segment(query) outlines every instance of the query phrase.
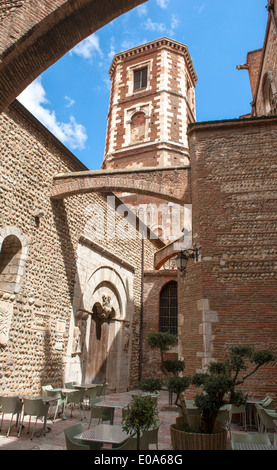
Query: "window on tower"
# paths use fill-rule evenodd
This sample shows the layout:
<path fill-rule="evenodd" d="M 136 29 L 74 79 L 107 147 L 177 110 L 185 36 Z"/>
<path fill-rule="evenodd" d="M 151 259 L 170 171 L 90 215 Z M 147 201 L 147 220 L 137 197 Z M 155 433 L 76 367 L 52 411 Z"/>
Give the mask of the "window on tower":
<path fill-rule="evenodd" d="M 147 87 L 147 67 L 145 67 L 134 71 L 134 91 Z"/>

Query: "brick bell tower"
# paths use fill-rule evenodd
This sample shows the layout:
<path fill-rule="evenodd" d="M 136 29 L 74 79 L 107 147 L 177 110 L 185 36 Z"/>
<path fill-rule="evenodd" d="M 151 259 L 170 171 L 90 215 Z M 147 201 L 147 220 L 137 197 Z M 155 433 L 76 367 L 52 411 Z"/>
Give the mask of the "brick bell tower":
<path fill-rule="evenodd" d="M 196 117 L 195 106 L 195 87 L 197 78 L 187 46 L 167 38 L 162 38 L 116 54 L 113 59 L 109 71 L 111 82 L 110 100 L 107 121 L 107 127 L 104 160 L 102 164 L 102 169 L 123 169 L 130 168 L 179 166 L 189 164 L 189 155 L 187 133 L 187 127 L 190 122 L 194 122 Z M 124 193 L 119 195 L 121 199 L 135 211 L 143 204 L 165 204 L 165 202 L 146 196 Z M 159 236 L 167 241 L 171 241 L 169 235 L 165 233 L 157 220 L 150 228 Z"/>

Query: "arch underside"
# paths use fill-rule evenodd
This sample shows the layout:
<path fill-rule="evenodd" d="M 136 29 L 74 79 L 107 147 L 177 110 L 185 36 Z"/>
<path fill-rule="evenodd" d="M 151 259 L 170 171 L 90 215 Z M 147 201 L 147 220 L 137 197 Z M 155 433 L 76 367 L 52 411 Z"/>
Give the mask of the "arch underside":
<path fill-rule="evenodd" d="M 51 191 L 51 199 L 61 199 L 78 194 L 82 194 L 92 192 L 100 192 L 104 193 L 115 192 L 126 192 L 142 194 L 155 197 L 180 204 L 190 204 L 191 200 L 189 178 L 189 173 L 190 167 L 186 166 L 179 167 L 157 168 L 146 168 L 138 170 L 130 170 L 96 171 L 76 173 L 55 176 Z"/>
<path fill-rule="evenodd" d="M 82 40 L 122 14 L 145 2 L 145 0 L 74 0 L 57 0 L 50 2 L 41 1 L 41 6 L 37 8 L 37 2 L 15 2 L 9 7 L 5 1 L 0 7 L 0 113 L 4 110 L 30 83 Z"/>

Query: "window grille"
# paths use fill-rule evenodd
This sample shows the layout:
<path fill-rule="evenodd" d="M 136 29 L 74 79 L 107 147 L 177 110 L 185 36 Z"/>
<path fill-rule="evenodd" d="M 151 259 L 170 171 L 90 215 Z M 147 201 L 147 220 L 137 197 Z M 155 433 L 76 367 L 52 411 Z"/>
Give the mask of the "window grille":
<path fill-rule="evenodd" d="M 165 285 L 161 291 L 160 296 L 160 332 L 168 332 L 177 336 L 178 332 L 178 310 L 177 287 L 177 282 L 171 281 Z"/>
<path fill-rule="evenodd" d="M 134 91 L 139 90 L 137 89 L 145 88 L 147 85 L 147 67 L 144 67 L 144 68 L 137 70 L 134 71 Z"/>

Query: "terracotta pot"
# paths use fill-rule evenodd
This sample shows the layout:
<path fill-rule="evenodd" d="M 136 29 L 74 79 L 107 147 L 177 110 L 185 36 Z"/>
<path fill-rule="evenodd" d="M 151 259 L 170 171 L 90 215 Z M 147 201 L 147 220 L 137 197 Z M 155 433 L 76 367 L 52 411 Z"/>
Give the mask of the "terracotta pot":
<path fill-rule="evenodd" d="M 174 450 L 225 450 L 227 442 L 227 430 L 223 428 L 222 424 L 218 421 L 216 421 L 213 432 L 212 434 L 208 434 L 188 432 L 182 431 L 177 428 L 182 424 L 183 420 L 182 416 L 176 419 L 176 424 L 170 426 L 171 437 L 172 445 Z M 196 426 L 200 424 L 200 418 L 196 416 L 190 416 L 190 423 L 192 426 Z"/>

